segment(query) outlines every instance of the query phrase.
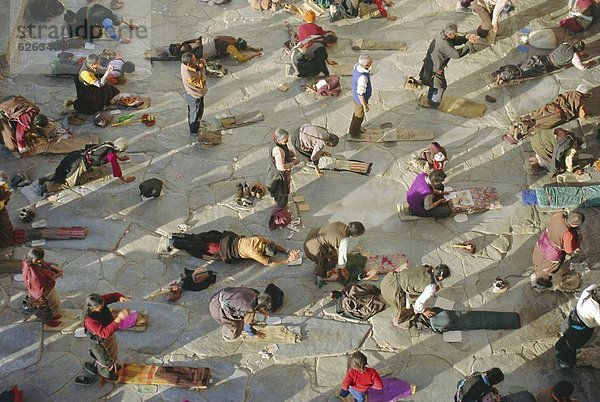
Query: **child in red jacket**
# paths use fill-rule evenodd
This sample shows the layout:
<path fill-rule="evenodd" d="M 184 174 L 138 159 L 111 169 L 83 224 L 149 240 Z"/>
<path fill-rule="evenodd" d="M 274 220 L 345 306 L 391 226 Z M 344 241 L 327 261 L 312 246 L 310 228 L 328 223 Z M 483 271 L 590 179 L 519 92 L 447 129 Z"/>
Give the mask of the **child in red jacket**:
<path fill-rule="evenodd" d="M 339 397 L 346 397 L 351 394 L 354 398 L 355 402 L 365 402 L 368 389 L 372 387 L 377 390 L 381 390 L 383 386 L 382 380 L 376 370 L 367 365 L 367 357 L 362 353 L 357 351 L 350 356 L 349 361 L 349 365 L 350 367 L 343 381 L 341 389 L 339 393 Z"/>

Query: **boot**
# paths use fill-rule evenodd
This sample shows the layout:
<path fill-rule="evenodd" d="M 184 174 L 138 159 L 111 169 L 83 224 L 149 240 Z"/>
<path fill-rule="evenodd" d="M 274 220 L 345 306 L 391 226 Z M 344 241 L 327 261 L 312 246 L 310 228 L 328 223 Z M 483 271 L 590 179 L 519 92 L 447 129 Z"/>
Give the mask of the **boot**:
<path fill-rule="evenodd" d="M 249 187 L 247 183 L 248 182 L 244 182 L 243 187 L 243 193 L 242 197 L 248 199 L 250 199 L 251 195 L 251 192 Z"/>
<path fill-rule="evenodd" d="M 191 135 L 197 135 L 199 130 L 200 124 L 199 122 L 195 122 L 193 123 L 189 123 L 190 136 Z"/>
<path fill-rule="evenodd" d="M 350 136 L 355 138 L 360 137 L 362 123 L 364 119 L 364 117 L 357 117 L 353 114 L 349 129 L 349 134 Z"/>
<path fill-rule="evenodd" d="M 236 189 L 235 198 L 236 200 L 240 200 L 243 196 L 244 192 L 244 188 L 241 182 L 236 185 Z"/>

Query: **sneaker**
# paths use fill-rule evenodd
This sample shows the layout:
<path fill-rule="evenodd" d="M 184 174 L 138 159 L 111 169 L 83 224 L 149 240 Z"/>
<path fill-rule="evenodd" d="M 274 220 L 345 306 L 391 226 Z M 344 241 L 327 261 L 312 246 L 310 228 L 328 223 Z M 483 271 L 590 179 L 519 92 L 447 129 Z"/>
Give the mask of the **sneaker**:
<path fill-rule="evenodd" d="M 242 197 L 246 199 L 249 199 L 251 196 L 251 192 L 249 187 L 247 183 L 248 182 L 244 182 L 243 186 Z"/>
<path fill-rule="evenodd" d="M 94 376 L 98 374 L 98 370 L 95 364 L 96 363 L 88 362 L 84 362 L 83 367 L 87 372 Z"/>
<path fill-rule="evenodd" d="M 75 379 L 75 384 L 77 385 L 86 386 L 93 385 L 96 381 L 96 377 L 94 376 L 78 375 Z"/>
<path fill-rule="evenodd" d="M 244 188 L 242 184 L 243 183 L 237 183 L 236 187 L 235 198 L 237 200 L 241 199 L 243 196 Z"/>

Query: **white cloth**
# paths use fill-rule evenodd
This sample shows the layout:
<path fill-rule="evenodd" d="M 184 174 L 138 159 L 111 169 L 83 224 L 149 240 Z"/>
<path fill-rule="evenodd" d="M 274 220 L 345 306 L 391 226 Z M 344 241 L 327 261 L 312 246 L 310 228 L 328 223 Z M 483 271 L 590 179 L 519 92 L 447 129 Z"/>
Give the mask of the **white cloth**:
<path fill-rule="evenodd" d="M 581 71 L 582 71 L 586 70 L 586 66 L 582 63 L 580 58 L 578 54 L 576 53 L 575 53 L 571 61 L 574 66 Z"/>
<path fill-rule="evenodd" d="M 438 285 L 437 281 L 433 284 L 428 285 L 417 299 L 414 304 L 413 308 L 416 313 L 422 313 L 425 309 L 425 303 L 432 297 L 436 294 L 437 285 Z M 407 300 L 408 302 L 408 297 Z"/>
<path fill-rule="evenodd" d="M 583 291 L 581 296 L 578 301 L 576 307 L 577 314 L 579 317 L 587 327 L 591 328 L 600 327 L 600 306 L 597 302 L 592 299 L 589 292 L 597 288 L 596 284 L 590 286 Z"/>
<path fill-rule="evenodd" d="M 338 267 L 342 268 L 346 266 L 347 260 L 347 254 L 349 238 L 345 236 L 340 242 L 338 250 Z"/>

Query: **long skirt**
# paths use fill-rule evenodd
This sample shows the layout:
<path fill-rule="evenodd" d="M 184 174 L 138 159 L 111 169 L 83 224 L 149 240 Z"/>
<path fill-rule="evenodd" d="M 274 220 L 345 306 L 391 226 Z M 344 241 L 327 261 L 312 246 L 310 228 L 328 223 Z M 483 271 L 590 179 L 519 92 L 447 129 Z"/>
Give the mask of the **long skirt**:
<path fill-rule="evenodd" d="M 61 313 L 61 301 L 55 288 L 52 288 L 45 296 L 44 294 L 44 298 L 52 316 L 53 317 L 54 317 Z"/>
<path fill-rule="evenodd" d="M 283 208 L 287 207 L 288 203 L 290 189 L 291 175 L 291 171 L 280 171 L 273 168 L 272 170 L 270 183 L 268 187 L 269 192 L 276 202 L 278 207 Z"/>
<path fill-rule="evenodd" d="M 91 115 L 104 109 L 105 106 L 109 105 L 111 100 L 121 92 L 117 88 L 108 83 L 100 87 L 93 85 L 84 85 L 79 81 L 79 77 L 75 77 L 75 81 L 77 96 L 77 98 L 74 103 L 74 107 L 79 113 Z"/>
<path fill-rule="evenodd" d="M 91 339 L 90 346 L 90 355 L 95 361 L 99 374 L 103 377 L 108 378 L 111 373 L 116 373 L 116 363 L 118 352 L 118 347 L 116 337 L 114 334 L 112 336 L 99 342 Z"/>
<path fill-rule="evenodd" d="M 6 208 L 6 206 L 0 210 L 0 248 L 7 247 L 13 243 L 14 235 L 14 228 L 11 222 L 10 217 Z"/>

